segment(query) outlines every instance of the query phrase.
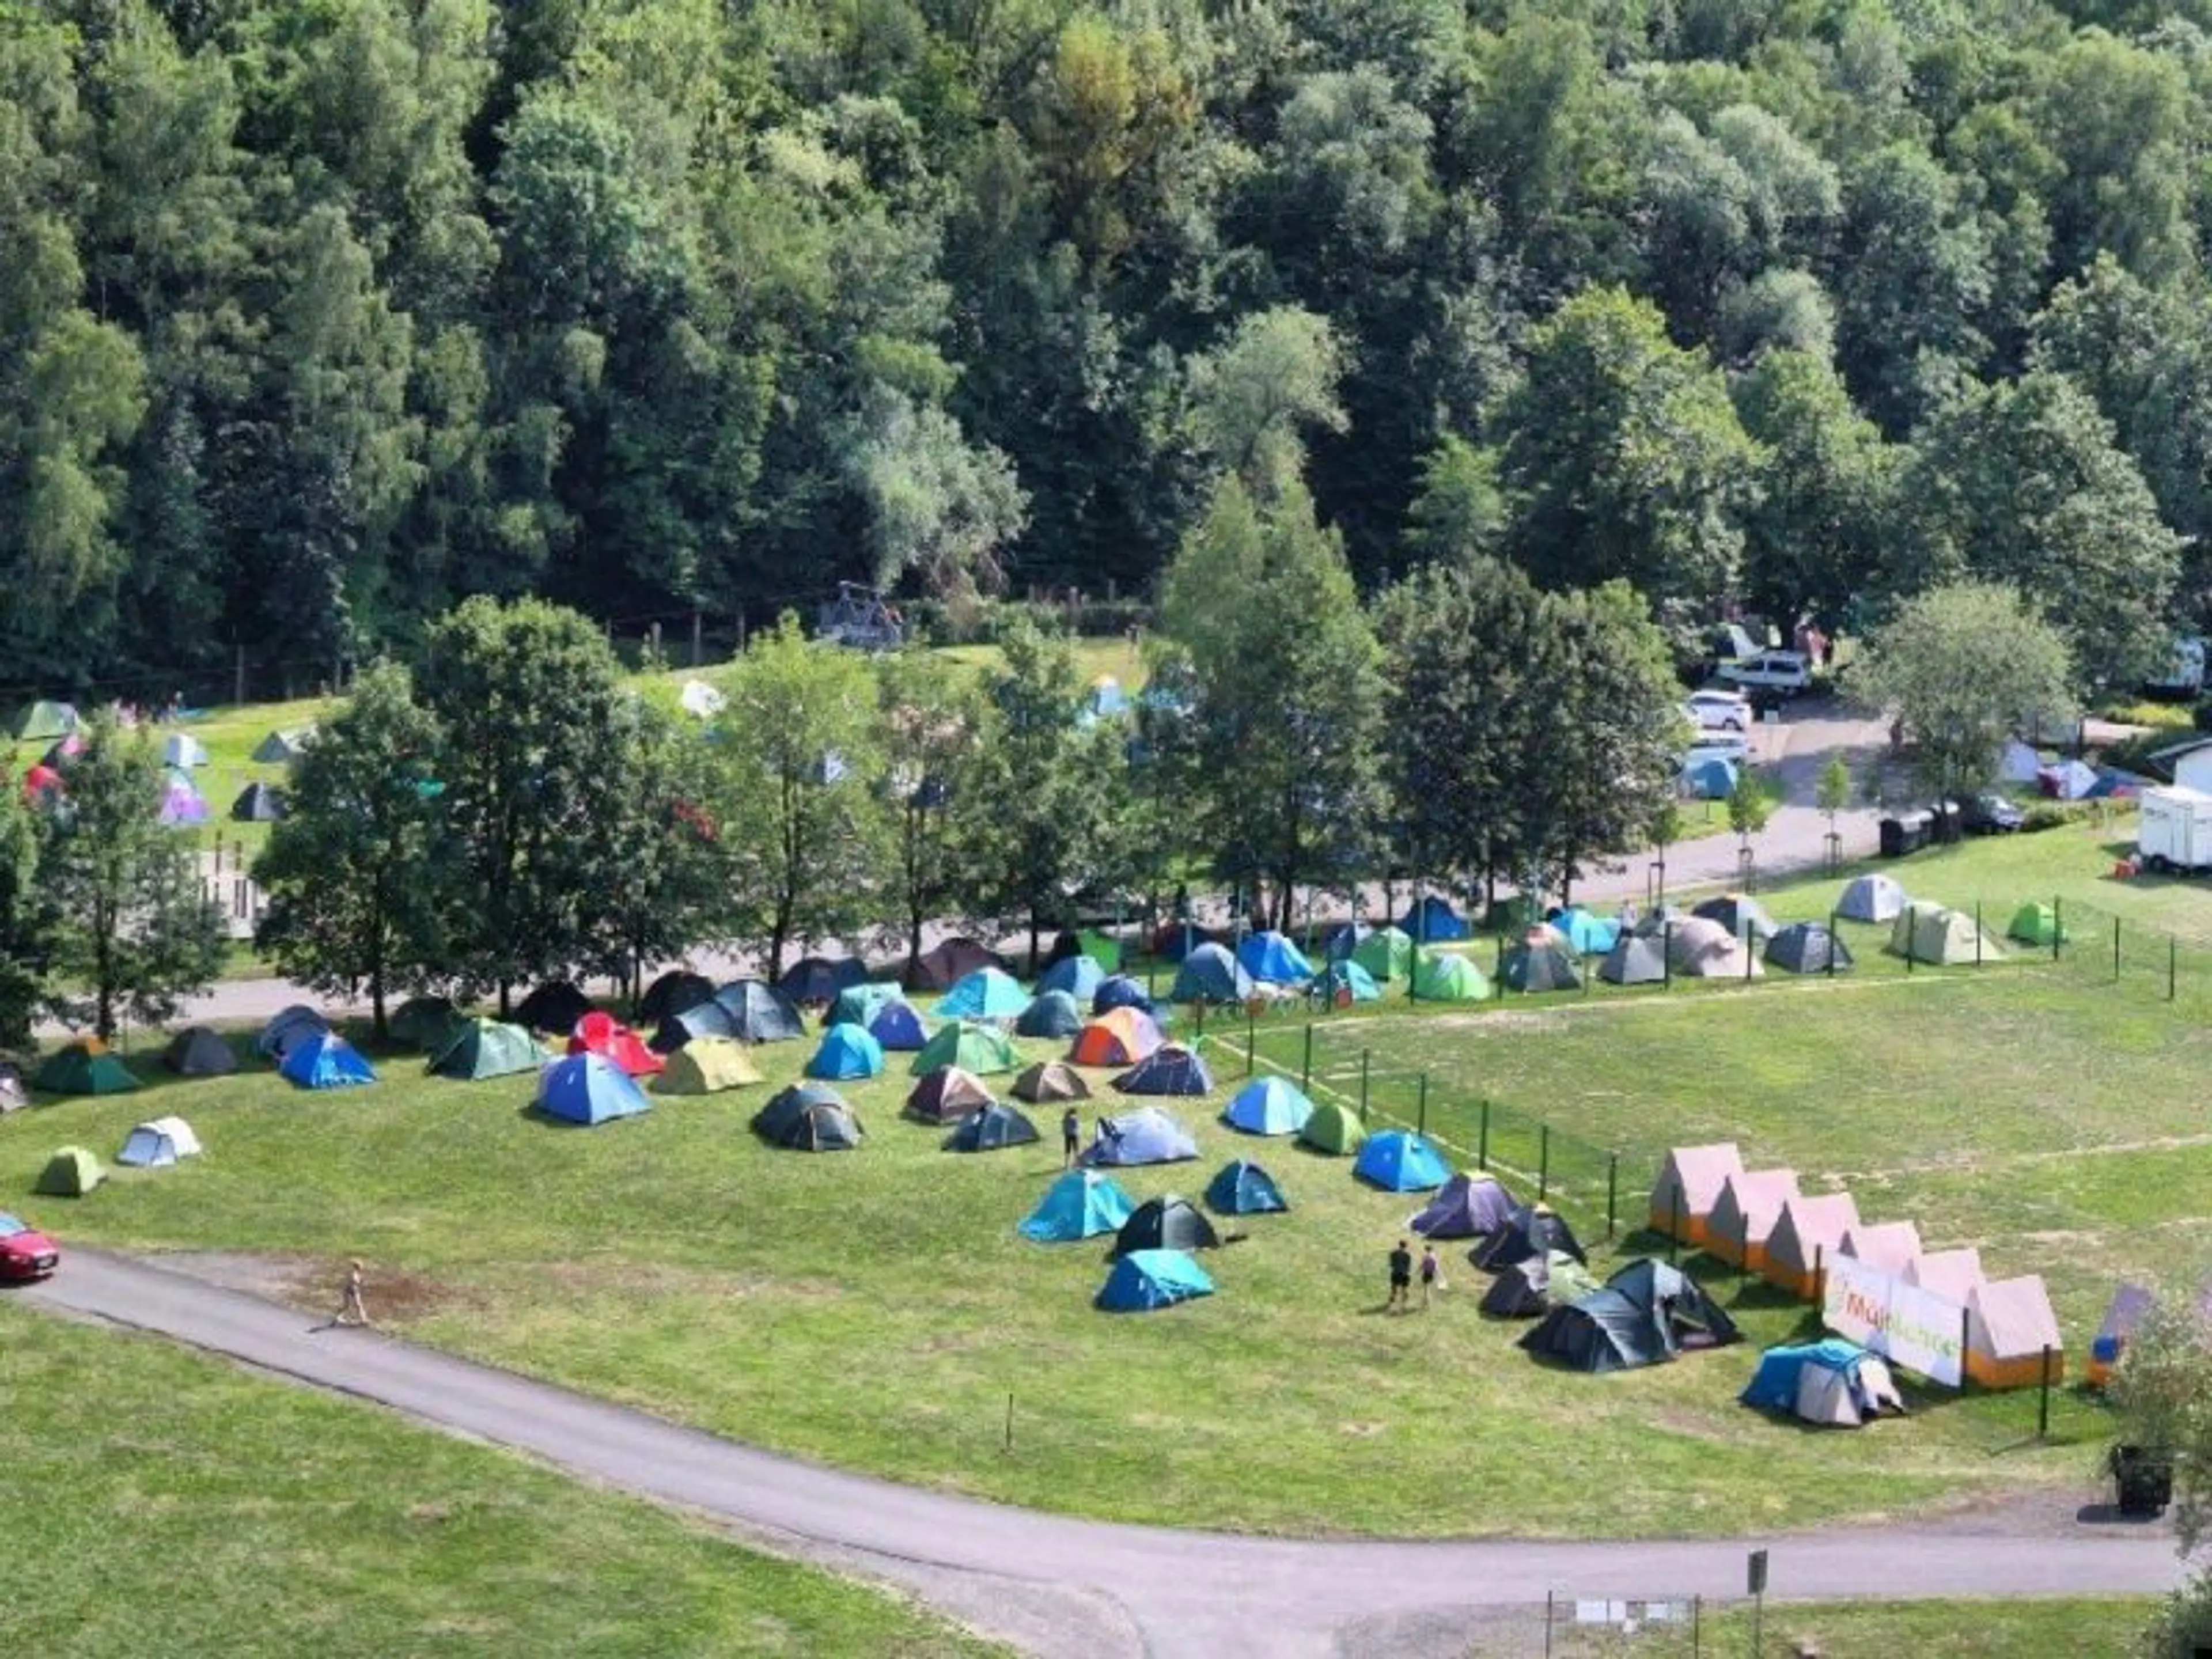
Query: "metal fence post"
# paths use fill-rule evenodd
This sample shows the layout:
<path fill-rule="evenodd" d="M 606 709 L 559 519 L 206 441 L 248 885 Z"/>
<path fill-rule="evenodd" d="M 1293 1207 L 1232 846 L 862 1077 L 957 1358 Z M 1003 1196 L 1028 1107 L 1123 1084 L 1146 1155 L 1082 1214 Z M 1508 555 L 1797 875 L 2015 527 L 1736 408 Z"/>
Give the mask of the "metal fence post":
<path fill-rule="evenodd" d="M 1310 1091 L 1313 1059 L 1314 1026 L 1310 1018 L 1304 1027 L 1301 1079 L 1301 1091 Z"/>
<path fill-rule="evenodd" d="M 1491 1103 L 1487 1097 L 1483 1097 L 1479 1103 L 1478 1170 L 1486 1171 L 1488 1168 L 1488 1146 L 1490 1132 Z"/>
<path fill-rule="evenodd" d="M 2043 1346 L 2039 1403 L 2038 1438 L 2042 1441 L 2048 1438 L 2049 1428 L 2053 1349 L 2048 1343 Z"/>
<path fill-rule="evenodd" d="M 2117 915 L 2113 920 L 2113 979 L 2117 983 L 2121 975 L 2122 940 L 2122 921 Z"/>
<path fill-rule="evenodd" d="M 1662 922 L 1661 933 L 1662 956 L 1662 992 L 1671 988 L 1672 966 L 1671 937 L 1673 922 L 1669 920 Z"/>
<path fill-rule="evenodd" d="M 1978 898 L 1975 903 L 1976 962 L 1978 967 L 1984 964 L 1984 954 L 1983 915 L 1981 901 Z"/>
<path fill-rule="evenodd" d="M 2177 992 L 2178 962 L 2178 944 L 2175 935 L 2169 934 L 2168 981 L 2166 999 L 2170 1003 L 2175 1000 Z"/>
<path fill-rule="evenodd" d="M 1828 943 L 1826 975 L 1832 979 L 1837 970 L 1837 957 L 1840 949 L 1837 924 L 1840 913 L 1832 908 L 1828 920 Z"/>
<path fill-rule="evenodd" d="M 2055 895 L 2052 902 L 2053 922 L 2051 946 L 2053 962 L 2059 961 L 2064 930 L 2063 921 L 2063 896 Z"/>
<path fill-rule="evenodd" d="M 1607 1206 L 1607 1238 L 1610 1242 L 1617 1234 L 1617 1211 L 1619 1153 L 1611 1152 L 1608 1155 Z"/>
<path fill-rule="evenodd" d="M 1255 1068 L 1256 1038 L 1256 1021 L 1254 1002 L 1248 1000 L 1246 1006 L 1247 1018 L 1247 1050 L 1245 1075 L 1249 1078 L 1253 1074 Z"/>
<path fill-rule="evenodd" d="M 1548 1196 L 1548 1169 L 1550 1133 L 1548 1124 L 1540 1124 L 1540 1140 L 1539 1198 L 1540 1201 Z"/>
<path fill-rule="evenodd" d="M 1360 1055 L 1360 1075 L 1359 1114 L 1363 1124 L 1367 1121 L 1369 1110 L 1370 1071 L 1370 1051 L 1363 1048 Z"/>

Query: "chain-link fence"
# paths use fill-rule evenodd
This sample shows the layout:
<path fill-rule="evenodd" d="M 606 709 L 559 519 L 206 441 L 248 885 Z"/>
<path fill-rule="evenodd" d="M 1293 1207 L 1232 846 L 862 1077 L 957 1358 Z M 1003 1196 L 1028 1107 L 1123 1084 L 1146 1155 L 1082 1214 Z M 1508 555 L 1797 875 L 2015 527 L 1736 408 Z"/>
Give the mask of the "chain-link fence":
<path fill-rule="evenodd" d="M 1753 1601 L 1661 1592 L 1630 1595 L 1615 1592 L 1602 1594 L 1553 1594 L 1543 1602 L 1485 1608 L 1468 1617 L 1462 1659 L 1735 1659 L 1752 1653 Z M 1805 1650 L 1789 1629 L 1795 1621 L 1764 1609 L 1759 1635 L 1763 1653 L 1778 1659 Z"/>

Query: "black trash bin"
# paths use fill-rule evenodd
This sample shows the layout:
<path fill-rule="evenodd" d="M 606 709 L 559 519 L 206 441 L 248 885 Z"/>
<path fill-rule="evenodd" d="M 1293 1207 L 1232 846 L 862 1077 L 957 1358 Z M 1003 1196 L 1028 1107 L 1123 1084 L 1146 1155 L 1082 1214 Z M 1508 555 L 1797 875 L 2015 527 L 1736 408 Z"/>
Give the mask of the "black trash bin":
<path fill-rule="evenodd" d="M 1887 817 L 1881 820 L 1878 826 L 1879 852 L 1883 858 L 1896 858 L 1903 856 L 1907 852 L 1904 827 L 1898 818 Z"/>
<path fill-rule="evenodd" d="M 2116 1482 L 2118 1509 L 2124 1516 L 2154 1516 L 2162 1514 L 2172 1500 L 2172 1472 L 2171 1454 L 2138 1446 L 2122 1444 L 2113 1446 L 2108 1461 Z"/>
<path fill-rule="evenodd" d="M 1930 825 L 1933 840 L 1939 844 L 1954 844 L 1963 837 L 1963 809 L 1960 804 L 1952 800 L 1945 799 L 1936 802 L 1930 814 Z"/>

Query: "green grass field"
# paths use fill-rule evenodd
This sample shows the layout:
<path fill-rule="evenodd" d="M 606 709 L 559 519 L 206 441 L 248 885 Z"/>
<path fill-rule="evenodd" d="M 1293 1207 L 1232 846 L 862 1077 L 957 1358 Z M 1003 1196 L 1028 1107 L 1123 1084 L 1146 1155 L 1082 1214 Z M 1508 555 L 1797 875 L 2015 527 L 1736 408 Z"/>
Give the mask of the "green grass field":
<path fill-rule="evenodd" d="M 226 1659 L 501 1654 L 821 1656 L 971 1655 L 1000 1652 L 888 1595 L 831 1574 L 762 1557 L 665 1510 L 569 1481 L 507 1454 L 406 1424 L 392 1415 L 252 1375 L 158 1340 L 69 1322 L 0 1301 L 0 1495 L 17 1540 L 0 1606 L 0 1647 L 64 1659 L 222 1656 Z"/>
<path fill-rule="evenodd" d="M 1795 1604 L 1770 1601 L 1761 1621 L 1764 1653 L 1786 1656 L 1815 1651 L 1824 1659 L 2016 1659 L 2024 1655 L 2064 1655 L 2069 1659 L 2124 1659 L 2141 1651 L 2135 1639 L 2150 1614 L 2150 1603 L 2124 1599 L 2041 1599 L 2004 1602 L 1987 1601 Z M 1676 1605 L 1673 1621 L 1645 1626 L 1631 1636 L 1602 1627 L 1569 1625 L 1569 1610 L 1559 1610 L 1548 1650 L 1517 1632 L 1472 1650 L 1469 1659 L 1547 1651 L 1556 1659 L 1687 1659 L 1694 1653 L 1731 1656 L 1752 1653 L 1753 1616 L 1747 1602 L 1702 1608 L 1692 1632 L 1686 1610 Z"/>

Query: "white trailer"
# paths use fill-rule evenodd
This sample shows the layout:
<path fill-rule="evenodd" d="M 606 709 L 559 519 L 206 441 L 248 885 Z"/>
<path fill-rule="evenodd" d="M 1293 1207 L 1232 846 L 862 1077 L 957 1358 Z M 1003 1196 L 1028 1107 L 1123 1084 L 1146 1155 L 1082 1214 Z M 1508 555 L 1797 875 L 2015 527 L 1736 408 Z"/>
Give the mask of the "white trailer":
<path fill-rule="evenodd" d="M 2194 871 L 2212 868 L 2212 795 L 2191 788 L 2176 787 L 2144 789 L 2141 796 L 2137 857 L 2145 867 L 2156 872 L 2170 870 Z"/>

